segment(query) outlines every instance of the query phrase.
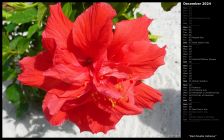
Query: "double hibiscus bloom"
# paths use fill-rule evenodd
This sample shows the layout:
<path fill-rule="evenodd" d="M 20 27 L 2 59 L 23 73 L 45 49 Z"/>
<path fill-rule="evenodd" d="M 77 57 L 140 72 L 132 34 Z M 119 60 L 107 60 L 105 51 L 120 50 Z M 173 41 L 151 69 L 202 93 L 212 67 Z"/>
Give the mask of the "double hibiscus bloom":
<path fill-rule="evenodd" d="M 46 27 L 42 35 L 42 43 L 44 50 L 33 57 L 25 57 L 19 62 L 22 70 L 22 72 L 17 79 L 23 84 L 40 88 L 47 92 L 43 101 L 42 108 L 47 120 L 53 125 L 60 125 L 66 120 L 73 122 L 80 128 L 80 131 L 90 131 L 94 133 L 102 132 L 106 133 L 109 129 L 114 129 L 117 122 L 121 119 L 123 115 L 133 115 L 142 113 L 144 107 L 151 109 L 155 103 L 162 100 L 162 96 L 160 92 L 141 82 L 141 80 L 152 76 L 158 67 L 164 64 L 165 47 L 161 48 L 149 41 L 147 29 L 152 20 L 145 16 L 131 20 L 124 20 L 114 25 L 116 30 L 113 30 L 113 24 L 112 19 L 116 16 L 116 12 L 108 3 L 95 3 L 81 14 L 73 23 L 63 13 L 60 3 L 50 6 L 50 15 L 47 21 Z"/>

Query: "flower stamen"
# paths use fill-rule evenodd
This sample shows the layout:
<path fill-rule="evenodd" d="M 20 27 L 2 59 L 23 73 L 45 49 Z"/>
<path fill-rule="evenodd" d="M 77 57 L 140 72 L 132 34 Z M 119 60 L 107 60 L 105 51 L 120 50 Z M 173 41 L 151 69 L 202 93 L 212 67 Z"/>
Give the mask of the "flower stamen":
<path fill-rule="evenodd" d="M 116 89 L 120 92 L 122 92 L 124 88 L 124 87 L 121 83 L 117 83 L 115 86 Z"/>
<path fill-rule="evenodd" d="M 110 97 L 109 100 L 110 101 L 113 108 L 115 107 L 116 103 L 116 101 L 113 101 Z"/>

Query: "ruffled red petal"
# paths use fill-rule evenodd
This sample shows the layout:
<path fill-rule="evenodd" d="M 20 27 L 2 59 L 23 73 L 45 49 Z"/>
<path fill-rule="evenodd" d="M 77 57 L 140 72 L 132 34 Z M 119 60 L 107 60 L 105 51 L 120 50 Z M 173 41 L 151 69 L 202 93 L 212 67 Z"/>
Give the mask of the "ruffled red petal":
<path fill-rule="evenodd" d="M 84 86 L 89 80 L 89 72 L 87 68 L 71 65 L 58 64 L 44 72 L 44 76 L 52 77 L 58 79 L 59 79 L 65 82 L 66 83 L 78 86 Z"/>
<path fill-rule="evenodd" d="M 51 57 L 52 58 L 54 54 L 56 48 L 56 44 L 54 39 L 52 38 L 42 38 L 42 43 L 43 49 L 44 47 L 46 51 L 47 50 Z"/>
<path fill-rule="evenodd" d="M 115 27 L 115 31 L 112 43 L 108 49 L 108 58 L 111 60 L 120 60 L 116 56 L 124 45 L 127 45 L 136 41 L 138 41 L 145 40 L 145 41 L 149 40 L 148 35 L 148 31 L 147 29 L 150 24 L 153 21 L 145 16 L 139 18 L 131 20 L 124 20 L 120 22 L 117 23 Z"/>
<path fill-rule="evenodd" d="M 109 4 L 105 3 L 100 2 L 102 3 L 95 3 L 91 6 L 79 16 L 77 18 L 74 23 L 73 29 L 72 30 L 72 34 L 70 34 L 68 42 L 69 44 L 68 46 L 70 50 L 74 52 L 80 62 L 84 65 L 88 65 L 88 64 L 93 62 L 96 60 L 104 53 L 108 46 L 111 42 L 113 38 L 112 25 L 112 19 L 116 14 L 115 10 L 114 10 Z"/>
<path fill-rule="evenodd" d="M 119 61 L 122 63 L 126 64 L 126 65 L 131 72 L 130 74 L 137 79 L 139 79 L 139 80 L 147 78 L 154 74 L 158 67 L 164 64 L 164 59 L 166 52 L 165 47 L 161 48 L 154 44 L 152 44 L 148 41 L 137 41 L 133 43 L 128 45 L 125 45 L 122 49 L 117 55 L 119 57 Z"/>
<path fill-rule="evenodd" d="M 48 52 L 44 51 L 45 52 L 41 52 L 37 55 L 33 57 L 26 57 L 19 61 L 22 72 L 23 73 L 19 74 L 18 79 L 22 84 L 37 87 L 45 90 L 49 90 L 53 88 L 65 88 L 69 85 L 64 82 L 55 78 L 47 77 L 49 76 L 44 76 L 44 72 L 52 66 L 52 61 L 51 56 Z"/>
<path fill-rule="evenodd" d="M 60 109 L 64 102 L 63 100 L 59 100 L 54 94 L 48 93 L 45 96 L 45 97 L 43 101 L 42 108 L 46 118 L 50 123 L 50 124 L 55 126 L 55 125 L 57 126 L 62 124 L 67 118 L 67 113 L 60 110 Z"/>
<path fill-rule="evenodd" d="M 57 47 L 63 48 L 67 48 L 67 37 L 70 32 L 71 32 L 72 26 L 73 25 L 71 21 L 65 16 L 61 8 L 61 4 L 60 3 L 56 3 L 58 4 L 52 5 L 50 7 L 50 15 L 47 21 L 45 30 L 44 31 L 42 34 L 42 38 L 51 38 L 55 40 Z"/>
<path fill-rule="evenodd" d="M 42 52 L 37 55 L 33 57 L 26 57 L 19 61 L 20 66 L 22 70 L 22 73 L 18 76 L 18 80 L 24 84 L 27 85 L 34 86 L 38 87 L 42 85 L 44 81 L 43 71 L 49 68 L 52 64 L 51 60 L 50 59 L 46 59 L 50 57 L 49 53 L 45 52 Z"/>
<path fill-rule="evenodd" d="M 62 49 L 59 48 L 55 49 L 55 51 L 52 60 L 53 58 L 52 62 L 53 60 L 53 65 L 63 64 L 68 65 L 81 66 L 77 60 L 74 54 L 74 53 L 71 52 L 66 49 Z"/>
<path fill-rule="evenodd" d="M 134 91 L 135 103 L 136 105 L 141 107 L 146 108 L 152 109 L 154 104 L 158 102 L 162 102 L 162 94 L 157 90 L 156 90 L 149 86 L 141 82 L 140 82 L 135 86 Z"/>
<path fill-rule="evenodd" d="M 100 109 L 93 103 L 89 102 L 89 103 L 82 106 L 76 108 L 72 110 L 68 111 L 68 115 L 70 120 L 75 123 L 79 126 L 81 132 L 84 131 L 90 131 L 94 133 L 103 132 L 103 133 L 107 133 L 107 131 L 115 128 L 115 126 L 122 116 L 117 114 L 111 114 Z"/>

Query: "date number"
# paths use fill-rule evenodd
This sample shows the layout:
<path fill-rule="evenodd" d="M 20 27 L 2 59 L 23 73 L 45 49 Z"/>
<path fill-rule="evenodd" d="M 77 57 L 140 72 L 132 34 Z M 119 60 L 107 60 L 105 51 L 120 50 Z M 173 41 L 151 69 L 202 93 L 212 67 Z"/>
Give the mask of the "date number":
<path fill-rule="evenodd" d="M 211 5 L 211 2 L 202 2 L 202 5 Z"/>

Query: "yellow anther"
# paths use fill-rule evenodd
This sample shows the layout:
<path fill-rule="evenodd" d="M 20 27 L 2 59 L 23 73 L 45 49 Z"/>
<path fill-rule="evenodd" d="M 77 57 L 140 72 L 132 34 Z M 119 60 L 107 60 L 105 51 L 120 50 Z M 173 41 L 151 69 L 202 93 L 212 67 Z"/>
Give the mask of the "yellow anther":
<path fill-rule="evenodd" d="M 116 104 L 117 103 L 112 101 L 112 107 L 114 108 Z"/>
<path fill-rule="evenodd" d="M 122 91 L 124 88 L 122 84 L 121 83 L 117 83 L 115 86 L 115 87 L 118 91 Z"/>
<path fill-rule="evenodd" d="M 113 109 L 115 107 L 116 103 L 116 101 L 113 101 L 110 97 L 109 101 L 111 102 Z"/>

